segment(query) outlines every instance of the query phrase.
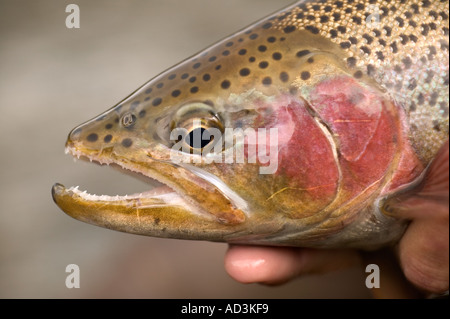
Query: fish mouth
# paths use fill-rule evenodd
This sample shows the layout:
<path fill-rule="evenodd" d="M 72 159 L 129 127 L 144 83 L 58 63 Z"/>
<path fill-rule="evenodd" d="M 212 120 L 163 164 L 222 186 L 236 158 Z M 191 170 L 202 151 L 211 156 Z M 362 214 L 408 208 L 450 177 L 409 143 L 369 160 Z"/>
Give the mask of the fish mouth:
<path fill-rule="evenodd" d="M 93 153 L 83 152 L 73 146 L 67 146 L 65 152 L 71 155 L 76 159 L 89 162 L 103 166 L 109 166 L 131 176 L 146 181 L 149 185 L 155 185 L 148 190 L 138 193 L 127 195 L 103 195 L 92 194 L 85 190 L 81 190 L 79 186 L 73 186 L 67 189 L 64 185 L 57 183 L 52 187 L 52 195 L 54 200 L 58 205 L 58 199 L 63 195 L 70 196 L 86 203 L 112 205 L 124 205 L 128 207 L 133 207 L 137 209 L 176 206 L 187 208 L 192 213 L 198 215 L 203 215 L 204 218 L 211 218 L 209 216 L 196 207 L 174 189 L 163 182 L 163 178 L 149 175 L 148 173 L 138 169 L 136 165 L 100 155 Z"/>
<path fill-rule="evenodd" d="M 52 187 L 52 196 L 55 203 L 68 215 L 78 220 L 98 226 L 124 232 L 156 237 L 215 241 L 227 241 L 226 238 L 238 234 L 243 226 L 236 222 L 227 223 L 217 216 L 205 210 L 187 194 L 178 188 L 176 184 L 152 169 L 142 168 L 137 164 L 124 159 L 117 158 L 111 153 L 105 152 L 97 153 L 82 150 L 72 145 L 66 145 L 66 152 L 78 159 L 87 161 L 104 166 L 110 166 L 130 175 L 149 181 L 156 181 L 159 185 L 143 192 L 129 195 L 117 196 L 91 194 L 77 186 L 67 188 L 63 185 L 58 183 Z"/>

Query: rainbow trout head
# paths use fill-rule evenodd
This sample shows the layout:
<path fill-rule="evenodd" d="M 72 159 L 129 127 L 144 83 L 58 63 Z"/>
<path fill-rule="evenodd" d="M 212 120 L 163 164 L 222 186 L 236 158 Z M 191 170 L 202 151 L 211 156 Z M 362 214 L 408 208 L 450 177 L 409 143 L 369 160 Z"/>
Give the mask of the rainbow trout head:
<path fill-rule="evenodd" d="M 350 50 L 353 40 L 345 41 L 349 26 L 323 31 L 307 21 L 306 14 L 320 8 L 322 25 L 337 19 L 336 9 L 321 2 L 293 6 L 226 39 L 159 75 L 116 106 L 94 119 L 76 128 L 70 133 L 65 150 L 72 155 L 102 164 L 111 164 L 146 178 L 157 180 L 164 185 L 139 194 L 123 196 L 92 195 L 86 192 L 56 184 L 52 191 L 54 200 L 63 211 L 76 219 L 115 230 L 151 236 L 252 244 L 321 247 L 374 247 L 395 241 L 403 232 L 406 223 L 388 214 L 383 204 L 386 200 L 413 188 L 424 176 L 426 167 L 448 136 L 448 96 L 447 92 L 447 114 L 442 110 L 441 116 L 429 115 L 439 129 L 430 131 L 427 145 L 419 145 L 412 130 L 410 113 L 399 101 L 403 93 L 397 90 L 395 94 L 375 76 L 375 66 L 386 71 L 380 53 L 374 65 L 366 63 L 368 52 L 358 56 Z M 359 40 L 366 39 L 366 50 L 371 51 L 367 40 L 376 28 L 352 32 Z M 416 58 L 409 53 L 400 58 L 412 61 Z M 448 86 L 448 57 L 446 63 Z"/>

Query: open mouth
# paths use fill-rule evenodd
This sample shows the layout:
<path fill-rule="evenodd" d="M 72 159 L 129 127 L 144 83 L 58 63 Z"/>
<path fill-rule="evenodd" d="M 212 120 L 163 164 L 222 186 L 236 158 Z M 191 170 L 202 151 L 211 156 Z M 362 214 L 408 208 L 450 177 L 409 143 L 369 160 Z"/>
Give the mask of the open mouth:
<path fill-rule="evenodd" d="M 66 154 L 69 154 L 80 160 L 87 161 L 103 166 L 105 165 L 119 170 L 122 172 L 144 181 L 151 189 L 142 192 L 126 195 L 118 195 L 112 196 L 103 194 L 99 195 L 90 193 L 86 190 L 81 190 L 79 186 L 74 186 L 67 188 L 60 184 L 55 184 L 52 192 L 55 202 L 57 202 L 55 197 L 59 194 L 67 194 L 80 201 L 99 203 L 123 205 L 130 207 L 140 208 L 144 208 L 172 206 L 189 207 L 192 212 L 198 211 L 172 188 L 161 182 L 157 179 L 150 177 L 132 166 L 113 161 L 112 159 L 103 157 L 96 155 L 89 155 L 80 151 L 73 147 L 68 146 L 66 149 Z"/>

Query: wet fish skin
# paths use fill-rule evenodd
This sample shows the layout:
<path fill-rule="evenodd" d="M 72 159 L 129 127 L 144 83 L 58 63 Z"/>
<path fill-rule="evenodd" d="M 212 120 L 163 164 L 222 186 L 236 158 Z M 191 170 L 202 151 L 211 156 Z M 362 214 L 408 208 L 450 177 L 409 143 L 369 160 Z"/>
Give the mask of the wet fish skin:
<path fill-rule="evenodd" d="M 89 223 L 122 231 L 153 236 L 270 245 L 287 245 L 317 247 L 374 247 L 395 241 L 403 233 L 406 223 L 395 218 L 395 212 L 386 213 L 382 204 L 406 189 L 411 190 L 426 176 L 426 169 L 448 137 L 448 1 L 338 1 L 301 1 L 223 40 L 156 77 L 116 106 L 70 132 L 66 147 L 69 153 L 105 164 L 114 164 L 160 181 L 180 195 L 167 191 L 121 198 L 97 197 L 58 185 L 52 189 L 55 202 L 69 215 Z M 275 174 L 263 175 L 258 172 L 262 164 L 206 164 L 174 165 L 169 156 L 173 141 L 169 140 L 170 129 L 194 118 L 208 118 L 208 125 L 233 128 L 279 128 L 280 137 L 279 167 Z M 371 15 L 380 19 L 377 23 L 367 24 Z"/>

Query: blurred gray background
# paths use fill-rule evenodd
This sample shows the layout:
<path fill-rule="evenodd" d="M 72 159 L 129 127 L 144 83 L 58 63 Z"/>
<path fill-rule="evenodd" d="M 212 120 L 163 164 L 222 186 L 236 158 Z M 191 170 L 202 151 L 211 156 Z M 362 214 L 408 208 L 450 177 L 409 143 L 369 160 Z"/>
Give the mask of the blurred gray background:
<path fill-rule="evenodd" d="M 167 68 L 218 40 L 289 4 L 291 0 L 88 0 L 67 1 L 21 0 L 0 0 L 0 224 L 0 298 L 299 298 L 366 298 L 371 296 L 364 285 L 365 278 L 360 270 L 352 269 L 327 275 L 301 278 L 280 287 L 238 284 L 229 277 L 223 267 L 223 259 L 227 246 L 223 244 L 150 238 L 110 231 L 79 222 L 63 214 L 52 201 L 50 190 L 55 181 L 68 185 L 78 185 L 92 193 L 123 194 L 146 190 L 146 185 L 114 170 L 82 162 L 73 163 L 72 158 L 64 153 L 65 138 L 72 128 L 111 107 L 145 82 Z M 69 289 L 65 287 L 66 265 L 76 263 L 81 269 L 81 289 Z M 65 7 L 70 3 L 78 4 L 81 11 L 81 29 L 67 29 Z"/>

